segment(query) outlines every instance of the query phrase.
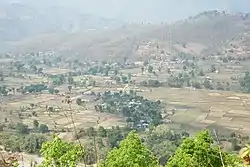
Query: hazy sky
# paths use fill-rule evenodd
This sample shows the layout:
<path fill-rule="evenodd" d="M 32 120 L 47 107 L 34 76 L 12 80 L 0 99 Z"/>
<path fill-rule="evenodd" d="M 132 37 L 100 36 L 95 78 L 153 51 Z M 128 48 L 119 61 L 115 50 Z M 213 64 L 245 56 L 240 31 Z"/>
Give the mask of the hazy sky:
<path fill-rule="evenodd" d="M 45 0 L 41 1 L 35 0 L 0 0 L 0 2 L 21 1 L 19 2 L 25 3 L 32 4 L 36 6 L 45 6 L 49 5 L 60 6 L 65 6 L 73 8 L 77 11 L 105 17 L 109 17 L 126 20 L 127 21 L 167 21 L 181 19 L 202 12 L 206 10 L 212 10 L 216 9 L 221 10 L 233 11 L 250 12 L 250 0 Z"/>

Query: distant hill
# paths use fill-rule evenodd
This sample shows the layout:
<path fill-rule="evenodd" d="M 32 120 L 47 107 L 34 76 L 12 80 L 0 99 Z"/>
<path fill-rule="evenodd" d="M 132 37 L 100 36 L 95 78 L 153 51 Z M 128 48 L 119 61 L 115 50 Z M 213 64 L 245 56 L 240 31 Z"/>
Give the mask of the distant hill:
<path fill-rule="evenodd" d="M 129 57 L 136 58 L 138 56 L 137 47 L 151 41 L 162 45 L 162 49 L 166 52 L 185 52 L 198 55 L 207 55 L 214 54 L 225 48 L 229 41 L 231 41 L 249 33 L 250 18 L 248 14 L 229 14 L 224 12 L 208 11 L 170 25 L 164 23 L 156 25 L 151 25 L 147 23 L 139 24 L 127 24 L 123 26 L 116 24 L 118 28 L 110 30 L 108 29 L 104 29 L 97 31 L 87 31 L 82 29 L 74 31 L 66 24 L 58 24 L 59 30 L 50 31 L 16 42 L 5 42 L 9 49 L 16 52 L 22 52 L 46 50 L 53 50 L 66 55 L 77 55 L 83 58 L 88 58 L 95 59 L 106 58 L 112 55 L 115 57 Z"/>
<path fill-rule="evenodd" d="M 27 3 L 27 0 L 19 1 L 12 1 L 14 0 L 5 1 L 0 0 L 0 42 L 7 41 L 18 41 L 23 39 L 32 37 L 43 34 L 58 33 L 70 33 L 83 30 L 90 29 L 97 29 L 107 27 L 115 27 L 122 24 L 116 20 L 115 20 L 96 17 L 88 15 L 81 11 L 77 11 L 72 8 L 65 6 L 56 7 L 52 5 L 43 5 L 42 2 L 31 3 Z M 41 5 L 38 4 L 41 3 Z"/>

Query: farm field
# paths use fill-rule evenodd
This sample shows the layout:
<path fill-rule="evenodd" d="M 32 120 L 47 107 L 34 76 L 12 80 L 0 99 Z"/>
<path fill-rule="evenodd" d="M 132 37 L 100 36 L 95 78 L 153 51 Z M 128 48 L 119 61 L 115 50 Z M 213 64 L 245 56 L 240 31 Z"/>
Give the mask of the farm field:
<path fill-rule="evenodd" d="M 218 91 L 194 90 L 186 89 L 164 88 L 157 88 L 152 90 L 152 92 L 145 92 L 139 93 L 149 99 L 155 100 L 159 99 L 166 104 L 166 108 L 170 110 L 173 108 L 176 108 L 176 114 L 171 117 L 174 123 L 184 125 L 181 127 L 185 128 L 185 125 L 190 125 L 187 127 L 192 127 L 200 129 L 212 127 L 221 127 L 246 134 L 250 134 L 250 126 L 249 122 L 250 116 L 250 95 L 248 94 L 230 92 Z"/>

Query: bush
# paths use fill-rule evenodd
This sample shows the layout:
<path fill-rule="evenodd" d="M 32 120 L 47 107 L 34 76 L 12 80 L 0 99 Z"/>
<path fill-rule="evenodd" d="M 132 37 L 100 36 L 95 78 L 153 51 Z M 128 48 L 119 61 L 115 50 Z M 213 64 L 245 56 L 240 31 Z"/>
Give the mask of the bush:
<path fill-rule="evenodd" d="M 39 132 L 44 133 L 50 132 L 49 131 L 49 129 L 47 125 L 43 124 L 41 124 L 39 128 Z"/>
<path fill-rule="evenodd" d="M 98 133 L 100 137 L 107 137 L 107 132 L 105 128 L 101 126 L 100 126 L 98 130 Z"/>
<path fill-rule="evenodd" d="M 16 127 L 14 128 L 16 129 L 18 133 L 23 134 L 28 134 L 29 132 L 28 126 L 22 123 L 17 123 Z"/>
<path fill-rule="evenodd" d="M 80 105 L 82 104 L 82 99 L 81 98 L 77 98 L 76 101 L 77 104 Z"/>

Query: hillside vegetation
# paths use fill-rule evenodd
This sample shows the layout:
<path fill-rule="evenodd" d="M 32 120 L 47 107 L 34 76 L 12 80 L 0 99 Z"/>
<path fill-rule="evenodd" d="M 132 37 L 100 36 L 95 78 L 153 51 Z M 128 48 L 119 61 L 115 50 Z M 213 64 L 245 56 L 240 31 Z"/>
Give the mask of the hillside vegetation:
<path fill-rule="evenodd" d="M 155 42 L 165 46 L 169 52 L 184 52 L 208 56 L 216 53 L 223 48 L 228 45 L 228 42 L 238 38 L 241 36 L 247 36 L 249 28 L 249 24 L 250 20 L 248 15 L 238 14 L 230 14 L 214 11 L 205 12 L 198 15 L 170 25 L 164 23 L 157 25 L 150 25 L 147 23 L 143 23 L 142 25 L 128 24 L 115 30 L 90 31 L 86 32 L 78 30 L 73 33 L 66 30 L 61 32 L 49 31 L 51 33 L 40 33 L 40 35 L 16 42 L 9 42 L 8 45 L 13 47 L 12 51 L 16 52 L 41 51 L 52 50 L 57 51 L 62 54 L 67 54 L 78 55 L 79 58 L 100 58 L 104 59 L 111 55 L 115 57 L 129 57 L 133 58 L 138 57 L 136 48 L 144 42 Z"/>

